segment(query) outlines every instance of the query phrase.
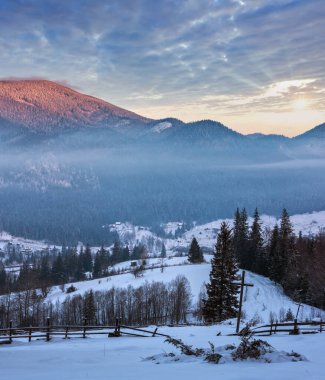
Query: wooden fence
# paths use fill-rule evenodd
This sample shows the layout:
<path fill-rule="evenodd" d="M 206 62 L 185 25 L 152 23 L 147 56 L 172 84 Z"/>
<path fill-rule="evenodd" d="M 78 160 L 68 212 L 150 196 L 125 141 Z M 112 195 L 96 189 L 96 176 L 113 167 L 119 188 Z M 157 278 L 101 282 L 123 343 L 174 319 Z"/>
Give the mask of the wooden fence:
<path fill-rule="evenodd" d="M 0 344 L 12 343 L 13 339 L 22 339 L 26 338 L 30 342 L 34 339 L 45 339 L 46 341 L 50 341 L 52 337 L 61 336 L 65 339 L 67 339 L 73 336 L 85 338 L 90 335 L 106 335 L 109 337 L 118 337 L 123 335 L 139 337 L 150 337 L 161 336 L 169 339 L 169 335 L 163 334 L 158 332 L 158 326 L 153 331 L 142 328 L 128 326 L 120 324 L 120 320 L 117 318 L 115 326 L 96 326 L 88 325 L 85 319 L 83 326 L 59 326 L 51 325 L 49 317 L 47 320 L 46 326 L 12 327 L 12 323 L 10 322 L 9 327 L 5 329 L 0 329 Z"/>
<path fill-rule="evenodd" d="M 320 321 L 304 322 L 299 322 L 298 323 L 296 319 L 292 322 L 277 323 L 272 323 L 268 325 L 264 325 L 251 329 L 251 333 L 254 335 L 272 335 L 278 333 L 289 333 L 290 335 L 305 334 L 321 333 L 321 332 L 325 331 L 325 322 L 321 320 Z M 240 331 L 237 335 L 242 335 Z"/>

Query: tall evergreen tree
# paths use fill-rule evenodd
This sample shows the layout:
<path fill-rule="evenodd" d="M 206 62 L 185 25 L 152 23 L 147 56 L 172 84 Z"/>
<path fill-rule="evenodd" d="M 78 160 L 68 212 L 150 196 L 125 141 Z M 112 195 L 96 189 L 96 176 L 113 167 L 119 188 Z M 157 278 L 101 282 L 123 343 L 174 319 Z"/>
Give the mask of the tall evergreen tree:
<path fill-rule="evenodd" d="M 122 254 L 120 245 L 119 241 L 115 241 L 113 248 L 112 247 L 111 264 L 113 265 L 122 261 L 121 258 Z"/>
<path fill-rule="evenodd" d="M 219 322 L 226 319 L 235 317 L 238 311 L 238 302 L 237 297 L 238 291 L 238 287 L 235 283 L 238 279 L 237 273 L 238 268 L 234 254 L 233 243 L 231 231 L 227 224 L 223 222 L 220 229 L 217 240 L 213 257 L 211 261 L 212 268 L 210 274 L 210 281 L 207 285 L 207 299 L 203 301 L 203 308 L 202 313 L 205 321 L 212 322 Z"/>
<path fill-rule="evenodd" d="M 86 248 L 83 255 L 83 263 L 84 271 L 87 272 L 92 272 L 93 262 L 92 263 L 91 249 L 89 245 L 87 244 Z"/>
<path fill-rule="evenodd" d="M 102 276 L 102 262 L 100 252 L 97 252 L 95 256 L 95 258 L 93 268 L 93 272 L 92 274 L 94 279 L 98 278 Z"/>
<path fill-rule="evenodd" d="M 280 274 L 280 281 L 286 290 L 290 292 L 297 288 L 296 263 L 296 250 L 295 237 L 293 231 L 293 227 L 288 213 L 286 209 L 283 209 L 282 214 L 280 227 L 279 234 L 279 247 L 282 266 Z"/>
<path fill-rule="evenodd" d="M 65 271 L 61 254 L 59 254 L 55 260 L 52 267 L 52 277 L 54 282 L 58 284 L 64 283 L 66 278 Z"/>
<path fill-rule="evenodd" d="M 268 249 L 268 276 L 273 280 L 277 282 L 280 282 L 282 269 L 281 268 L 282 263 L 281 260 L 279 246 L 279 228 L 277 224 L 273 228 L 269 246 Z"/>
<path fill-rule="evenodd" d="M 196 239 L 197 238 L 193 238 L 191 244 L 188 254 L 188 258 L 189 262 L 194 263 L 201 263 L 204 261 L 203 254 L 203 253 Z"/>
<path fill-rule="evenodd" d="M 252 270 L 257 273 L 265 275 L 266 273 L 265 261 L 263 245 L 262 228 L 259 213 L 256 207 L 254 214 L 254 218 L 253 223 L 251 227 L 249 238 L 249 246 L 250 256 L 252 260 Z"/>
<path fill-rule="evenodd" d="M 126 261 L 130 260 L 130 251 L 128 246 L 125 246 L 122 250 L 121 257 L 121 261 Z"/>
<path fill-rule="evenodd" d="M 166 258 L 167 254 L 165 245 L 163 242 L 160 256 L 162 258 Z"/>
<path fill-rule="evenodd" d="M 94 295 L 92 290 L 91 290 L 85 294 L 84 301 L 83 310 L 84 318 L 86 318 L 88 324 L 95 324 L 96 322 L 96 308 L 94 299 Z"/>
<path fill-rule="evenodd" d="M 249 254 L 249 232 L 248 217 L 245 207 L 241 211 L 237 208 L 234 219 L 233 240 L 235 257 L 237 258 L 240 267 L 246 269 L 251 269 L 252 263 L 252 259 Z"/>

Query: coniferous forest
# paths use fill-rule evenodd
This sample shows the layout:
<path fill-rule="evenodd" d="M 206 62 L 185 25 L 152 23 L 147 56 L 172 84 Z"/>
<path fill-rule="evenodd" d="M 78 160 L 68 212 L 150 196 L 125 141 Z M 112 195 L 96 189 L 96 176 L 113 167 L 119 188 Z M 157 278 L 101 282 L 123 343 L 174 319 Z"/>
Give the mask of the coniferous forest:
<path fill-rule="evenodd" d="M 0 265 L 0 310 L 0 322 L 4 327 L 10 318 L 14 320 L 20 325 L 43 320 L 50 313 L 57 322 L 79 323 L 84 316 L 96 323 L 111 323 L 116 312 L 105 313 L 99 300 L 113 297 L 115 301 L 113 309 L 133 323 L 159 323 L 171 321 L 185 322 L 190 309 L 191 300 L 189 285 L 185 278 L 179 279 L 182 294 L 181 311 L 170 311 L 173 296 L 172 285 L 153 283 L 145 287 L 146 291 L 158 292 L 163 300 L 157 306 L 143 301 L 144 308 L 140 316 L 134 317 L 131 311 L 123 309 L 125 301 L 138 303 L 138 295 L 143 294 L 144 288 L 123 290 L 118 289 L 81 296 L 70 295 L 62 305 L 52 305 L 46 298 L 53 285 L 60 285 L 63 292 L 72 293 L 76 290 L 73 285 L 66 288 L 64 284 L 93 278 L 101 279 L 106 276 L 105 282 L 112 276 L 128 271 L 136 277 L 141 275 L 150 253 L 144 245 L 137 245 L 130 249 L 116 241 L 110 250 L 103 246 L 94 254 L 89 245 L 80 249 L 63 246 L 61 250 L 53 249 L 24 259 L 21 255 L 13 250 L 6 262 L 22 262 L 19 273 L 6 272 L 3 260 Z M 263 229 L 258 210 L 255 210 L 252 224 L 248 225 L 248 216 L 245 209 L 237 209 L 234 218 L 234 226 L 232 230 L 225 222 L 221 225 L 211 262 L 210 280 L 202 297 L 199 313 L 208 322 L 218 322 L 235 316 L 238 308 L 237 297 L 238 288 L 234 284 L 238 279 L 238 268 L 249 270 L 270 278 L 283 287 L 285 293 L 300 303 L 305 303 L 324 309 L 325 305 L 324 275 L 325 271 L 325 258 L 323 254 L 325 247 L 325 233 L 321 231 L 316 236 L 295 236 L 288 213 L 284 208 L 280 223 L 271 229 Z M 188 260 L 194 264 L 200 264 L 203 260 L 202 249 L 194 237 L 188 251 Z M 132 269 L 116 270 L 113 265 L 128 260 L 133 260 L 141 264 Z M 86 305 L 94 303 L 98 306 L 93 311 L 89 312 Z M 163 244 L 161 255 L 162 261 L 166 255 L 166 249 Z M 96 302 L 91 299 L 95 297 Z"/>

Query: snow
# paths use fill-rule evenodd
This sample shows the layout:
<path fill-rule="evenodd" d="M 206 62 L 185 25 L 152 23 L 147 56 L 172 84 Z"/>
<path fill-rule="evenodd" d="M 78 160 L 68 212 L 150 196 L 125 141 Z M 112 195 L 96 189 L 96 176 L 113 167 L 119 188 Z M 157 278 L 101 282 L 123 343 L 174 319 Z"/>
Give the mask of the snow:
<path fill-rule="evenodd" d="M 152 128 L 152 130 L 153 132 L 160 133 L 165 130 L 172 127 L 172 123 L 168 122 L 162 122 L 157 124 Z"/>
<path fill-rule="evenodd" d="M 108 290 L 114 287 L 126 288 L 130 285 L 136 287 L 143 285 L 146 281 L 150 282 L 155 281 L 169 282 L 176 278 L 180 274 L 185 276 L 189 280 L 193 297 L 193 307 L 196 303 L 203 283 L 209 281 L 209 274 L 211 267 L 210 263 L 194 264 L 188 264 L 186 258 L 182 257 L 175 257 L 168 260 L 164 259 L 164 265 L 168 265 L 162 273 L 160 268 L 150 269 L 150 265 L 156 265 L 160 263 L 162 259 L 150 259 L 148 268 L 144 273 L 143 277 L 138 278 L 134 278 L 133 274 L 129 273 L 93 280 L 72 283 L 77 289 L 77 291 L 68 295 L 83 294 L 88 290 L 99 291 Z M 274 319 L 279 319 L 281 314 L 285 313 L 290 307 L 294 314 L 297 309 L 297 305 L 288 297 L 284 295 L 281 287 L 265 277 L 250 272 L 246 272 L 246 282 L 254 284 L 254 287 L 249 288 L 245 291 L 244 296 L 243 308 L 245 320 L 257 319 L 258 314 L 258 323 L 269 323 L 271 312 L 274 316 Z M 308 305 L 304 305 L 300 310 L 298 319 L 312 318 L 321 316 L 325 319 L 325 313 Z M 63 302 L 67 295 L 58 287 L 53 287 L 47 298 L 54 303 L 57 301 Z M 118 264 L 115 268 L 130 268 L 130 261 Z M 205 255 L 206 261 L 210 261 L 212 256 Z M 71 285 L 67 283 L 66 288 Z"/>
<path fill-rule="evenodd" d="M 197 225 L 179 237 L 163 238 L 150 231 L 150 228 L 145 226 L 136 226 L 127 222 L 119 222 L 109 225 L 103 225 L 102 228 L 108 227 L 111 231 L 116 231 L 122 244 L 128 244 L 130 248 L 138 244 L 143 244 L 148 248 L 149 256 L 160 255 L 162 244 L 164 243 L 167 251 L 167 255 L 173 255 L 180 250 L 187 250 L 193 237 L 196 237 L 201 247 L 207 251 L 211 251 L 216 241 L 216 237 L 221 223 L 224 219 L 220 219 L 201 225 Z M 325 229 L 325 211 L 315 212 L 290 216 L 294 228 L 294 232 L 297 234 L 301 231 L 303 235 L 308 235 L 315 234 Z M 30 249 L 34 251 L 55 247 L 43 241 L 37 241 L 13 236 L 4 231 L 0 232 L 0 249 L 3 249 L 8 242 L 21 245 L 22 249 Z M 176 231 L 183 226 L 182 222 L 170 222 L 163 225 L 165 232 L 174 236 Z M 271 228 L 280 220 L 272 216 L 262 215 L 261 220 L 265 228 Z M 226 219 L 231 227 L 233 223 L 233 219 Z M 95 253 L 100 247 L 93 247 L 92 251 Z M 81 241 L 78 245 L 79 248 L 84 245 Z M 252 218 L 249 218 L 249 223 L 252 224 Z"/>
<path fill-rule="evenodd" d="M 292 362 L 278 362 L 269 364 L 252 361 L 234 362 L 227 362 L 223 364 L 210 364 L 194 358 L 187 358 L 176 362 L 168 361 L 159 364 L 144 359 L 152 356 L 172 352 L 178 355 L 179 351 L 172 346 L 164 342 L 164 338 L 159 337 L 151 338 L 126 337 L 116 338 L 108 338 L 103 335 L 84 339 L 80 338 L 74 338 L 67 340 L 57 338 L 49 342 L 39 341 L 28 342 L 21 340 L 10 345 L 0 346 L 0 358 L 1 378 L 5 379 L 44 380 L 76 380 L 89 379 L 93 380 L 114 379 L 146 379 L 165 380 L 183 379 L 192 380 L 199 378 L 207 379 L 242 380 L 297 380 L 301 379 L 318 380 L 323 379 L 325 367 L 323 355 L 323 350 L 325 343 L 325 333 L 321 334 L 292 336 L 286 335 L 275 335 L 263 338 L 278 350 L 288 352 L 295 351 L 305 356 L 308 361 Z M 217 347 L 232 344 L 238 345 L 239 341 L 237 337 L 225 335 L 230 332 L 229 326 L 217 325 L 218 326 L 200 327 L 195 326 L 172 328 L 168 327 L 160 328 L 160 332 L 169 334 L 195 347 L 209 348 L 208 340 Z M 221 330 L 223 335 L 216 336 Z"/>

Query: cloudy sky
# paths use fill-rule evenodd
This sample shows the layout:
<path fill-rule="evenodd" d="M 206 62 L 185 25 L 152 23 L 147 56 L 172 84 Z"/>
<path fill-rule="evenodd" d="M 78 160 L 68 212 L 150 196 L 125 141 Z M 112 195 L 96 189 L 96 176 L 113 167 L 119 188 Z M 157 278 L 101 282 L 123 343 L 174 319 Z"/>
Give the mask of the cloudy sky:
<path fill-rule="evenodd" d="M 186 121 L 211 118 L 220 121 L 232 128 L 244 133 L 258 132 L 269 133 L 279 133 L 291 136 L 299 133 L 325 121 L 325 0 L 33 0 L 0 0 L 0 78 L 35 77 L 65 82 L 79 90 L 152 118 L 176 117 Z"/>

